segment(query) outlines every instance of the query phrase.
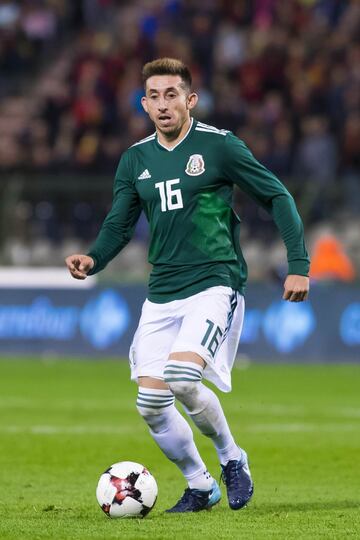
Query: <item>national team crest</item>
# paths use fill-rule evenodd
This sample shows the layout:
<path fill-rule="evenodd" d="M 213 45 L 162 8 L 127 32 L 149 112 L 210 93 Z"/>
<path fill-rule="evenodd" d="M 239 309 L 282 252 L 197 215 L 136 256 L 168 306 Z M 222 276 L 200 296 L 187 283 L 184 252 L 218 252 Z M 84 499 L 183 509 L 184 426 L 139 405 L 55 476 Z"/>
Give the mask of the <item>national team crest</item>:
<path fill-rule="evenodd" d="M 188 161 L 185 171 L 188 175 L 192 176 L 196 176 L 200 175 L 205 172 L 205 166 L 203 156 L 200 154 L 193 154 L 195 155 L 191 155 Z"/>

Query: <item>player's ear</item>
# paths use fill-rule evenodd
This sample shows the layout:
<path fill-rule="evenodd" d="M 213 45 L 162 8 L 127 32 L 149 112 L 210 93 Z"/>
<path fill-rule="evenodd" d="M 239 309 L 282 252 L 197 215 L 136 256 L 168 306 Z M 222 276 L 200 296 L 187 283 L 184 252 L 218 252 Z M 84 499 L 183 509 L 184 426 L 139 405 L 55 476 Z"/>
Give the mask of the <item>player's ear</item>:
<path fill-rule="evenodd" d="M 193 109 L 196 105 L 198 101 L 198 95 L 194 92 L 193 92 L 189 94 L 187 98 L 187 106 L 189 110 Z"/>
<path fill-rule="evenodd" d="M 141 103 L 143 108 L 146 113 L 148 113 L 147 100 L 145 96 L 144 95 L 141 99 Z"/>

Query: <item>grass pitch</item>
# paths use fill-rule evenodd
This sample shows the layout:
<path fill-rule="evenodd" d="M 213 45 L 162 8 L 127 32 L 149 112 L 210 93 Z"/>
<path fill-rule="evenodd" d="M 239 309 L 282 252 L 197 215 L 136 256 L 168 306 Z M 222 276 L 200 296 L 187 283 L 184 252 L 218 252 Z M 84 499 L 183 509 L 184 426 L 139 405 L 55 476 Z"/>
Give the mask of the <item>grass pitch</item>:
<path fill-rule="evenodd" d="M 186 485 L 178 469 L 166 460 L 148 434 L 146 426 L 135 410 L 136 386 L 129 381 L 127 362 L 39 361 L 14 359 L 0 361 L 0 539 L 123 539 L 127 540 L 158 539 L 317 539 L 360 538 L 360 368 L 356 366 L 305 366 L 253 365 L 246 369 L 235 368 L 233 374 L 233 392 L 222 396 L 222 402 L 237 441 L 248 451 L 255 484 L 255 494 L 248 508 L 233 513 L 228 507 L 224 488 L 222 502 L 210 512 L 188 515 L 166 515 L 162 511 L 176 502 Z M 111 464 L 122 459 L 144 463 L 156 477 L 159 487 L 159 499 L 154 509 L 145 520 L 110 520 L 102 513 L 95 500 L 95 489 L 99 475 Z M 199 448 L 212 474 L 218 479 L 220 471 L 211 441 L 196 435 Z"/>

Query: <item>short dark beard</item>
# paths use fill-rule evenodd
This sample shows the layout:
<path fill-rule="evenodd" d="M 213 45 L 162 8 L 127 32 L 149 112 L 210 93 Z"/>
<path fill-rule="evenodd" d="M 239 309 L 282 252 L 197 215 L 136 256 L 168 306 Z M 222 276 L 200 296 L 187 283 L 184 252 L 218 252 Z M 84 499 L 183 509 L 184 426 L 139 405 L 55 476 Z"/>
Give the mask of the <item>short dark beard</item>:
<path fill-rule="evenodd" d="M 177 128 L 171 131 L 165 132 L 160 129 L 159 130 L 164 137 L 164 138 L 170 142 L 176 139 L 179 135 L 181 131 L 182 127 L 182 125 L 181 124 L 180 128 Z"/>
<path fill-rule="evenodd" d="M 168 142 L 173 142 L 171 141 L 176 140 L 180 133 L 187 119 L 184 120 L 184 121 L 179 127 L 175 128 L 171 131 L 165 132 L 160 129 L 159 130 L 164 137 Z"/>

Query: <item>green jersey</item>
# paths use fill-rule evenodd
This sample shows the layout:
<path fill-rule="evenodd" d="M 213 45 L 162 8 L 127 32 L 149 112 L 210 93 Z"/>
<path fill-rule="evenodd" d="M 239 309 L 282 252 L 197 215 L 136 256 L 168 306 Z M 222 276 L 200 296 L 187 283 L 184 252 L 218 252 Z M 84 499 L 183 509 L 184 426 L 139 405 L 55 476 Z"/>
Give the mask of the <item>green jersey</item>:
<path fill-rule="evenodd" d="M 239 245 L 240 220 L 232 208 L 234 184 L 238 186 L 271 214 L 279 230 L 287 249 L 289 274 L 308 275 L 309 260 L 304 241 L 303 227 L 293 199 L 282 183 L 268 170 L 255 159 L 244 143 L 230 132 L 212 127 L 192 119 L 189 131 L 177 145 L 169 150 L 160 143 L 155 133 L 131 146 L 122 156 L 115 176 L 113 205 L 103 224 L 98 236 L 89 253 L 96 263 L 90 274 L 98 273 L 129 242 L 140 214 L 143 209 L 150 226 L 149 262 L 153 265 L 149 283 L 149 300 L 158 303 L 185 298 L 213 286 L 221 285 L 228 286 L 243 293 L 247 277 L 247 267 Z"/>

